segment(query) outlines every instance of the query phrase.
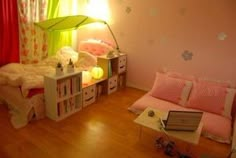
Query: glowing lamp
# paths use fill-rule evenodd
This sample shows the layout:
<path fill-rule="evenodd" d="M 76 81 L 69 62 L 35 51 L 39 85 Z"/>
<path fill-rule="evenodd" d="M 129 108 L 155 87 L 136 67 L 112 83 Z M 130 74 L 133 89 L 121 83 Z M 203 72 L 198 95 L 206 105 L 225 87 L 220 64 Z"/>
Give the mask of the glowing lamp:
<path fill-rule="evenodd" d="M 87 83 L 91 82 L 92 77 L 90 72 L 88 71 L 82 71 L 82 84 L 89 84 Z"/>
<path fill-rule="evenodd" d="M 92 77 L 95 79 L 101 79 L 103 76 L 103 69 L 101 67 L 97 66 L 96 66 L 92 68 L 91 73 Z"/>

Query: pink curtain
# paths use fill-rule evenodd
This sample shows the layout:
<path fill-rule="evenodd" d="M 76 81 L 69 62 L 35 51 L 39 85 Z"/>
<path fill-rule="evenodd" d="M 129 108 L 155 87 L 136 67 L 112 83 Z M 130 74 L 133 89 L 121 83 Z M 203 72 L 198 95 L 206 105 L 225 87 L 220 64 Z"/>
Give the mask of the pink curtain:
<path fill-rule="evenodd" d="M 19 40 L 18 21 L 17 4 L 17 0 L 1 0 L 0 3 L 0 36 L 1 34 L 0 41 L 0 66 L 12 62 L 19 62 Z"/>

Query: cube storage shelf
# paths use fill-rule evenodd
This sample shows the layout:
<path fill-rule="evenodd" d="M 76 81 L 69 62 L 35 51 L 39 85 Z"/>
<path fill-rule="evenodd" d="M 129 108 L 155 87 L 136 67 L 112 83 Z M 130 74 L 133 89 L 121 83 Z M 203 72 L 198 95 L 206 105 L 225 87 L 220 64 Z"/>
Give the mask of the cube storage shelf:
<path fill-rule="evenodd" d="M 118 89 L 126 86 L 126 80 L 127 62 L 127 55 L 125 54 L 119 54 L 121 55 L 110 57 L 112 58 L 102 57 L 98 57 L 97 61 L 99 66 L 104 70 L 104 78 L 107 78 L 104 90 L 106 94 L 110 94 L 114 92 Z"/>
<path fill-rule="evenodd" d="M 99 56 L 97 59 L 97 65 L 103 69 L 104 73 L 103 78 L 98 80 L 93 79 L 89 84 L 83 85 L 83 107 L 85 107 L 95 102 L 98 97 L 102 94 L 110 94 L 116 91 L 117 91 L 117 89 L 125 87 L 126 83 L 126 77 L 127 59 L 127 55 L 125 54 L 120 54 L 122 55 L 112 56 L 114 57 Z"/>
<path fill-rule="evenodd" d="M 76 72 L 66 73 L 61 75 L 57 75 L 53 74 L 44 76 L 45 91 L 46 111 L 46 116 L 54 120 L 58 121 L 63 119 L 82 109 L 82 108 L 94 103 L 101 94 L 110 94 L 114 92 L 118 89 L 126 86 L 127 57 L 125 54 L 114 56 L 109 58 L 107 57 L 97 57 L 97 65 L 103 69 L 104 73 L 103 78 L 98 80 L 93 79 L 91 82 L 85 85 L 82 85 L 82 72 Z"/>
<path fill-rule="evenodd" d="M 58 121 L 65 118 L 78 111 L 81 110 L 82 106 L 82 73 L 80 72 L 74 72 L 70 73 L 67 73 L 59 76 L 55 75 L 44 75 L 45 93 L 46 111 L 46 115 L 50 118 L 56 121 Z"/>

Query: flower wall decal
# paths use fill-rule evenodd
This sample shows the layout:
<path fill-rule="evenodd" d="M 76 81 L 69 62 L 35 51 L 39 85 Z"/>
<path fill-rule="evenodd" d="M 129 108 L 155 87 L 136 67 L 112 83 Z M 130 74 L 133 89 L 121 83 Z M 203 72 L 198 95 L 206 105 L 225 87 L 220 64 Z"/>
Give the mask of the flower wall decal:
<path fill-rule="evenodd" d="M 168 37 L 164 35 L 165 36 L 160 37 L 160 44 L 164 44 L 168 42 Z"/>
<path fill-rule="evenodd" d="M 157 9 L 155 8 L 150 8 L 149 13 L 150 16 L 156 16 L 157 14 Z"/>
<path fill-rule="evenodd" d="M 150 39 L 146 42 L 150 45 L 151 45 L 155 44 L 155 40 L 154 39 Z"/>
<path fill-rule="evenodd" d="M 185 61 L 192 60 L 193 53 L 187 50 L 186 50 L 182 53 L 182 57 Z"/>
<path fill-rule="evenodd" d="M 131 7 L 126 7 L 126 12 L 127 14 L 131 13 L 132 10 Z"/>
<path fill-rule="evenodd" d="M 218 40 L 225 40 L 227 38 L 227 34 L 223 32 L 220 32 L 217 36 Z"/>

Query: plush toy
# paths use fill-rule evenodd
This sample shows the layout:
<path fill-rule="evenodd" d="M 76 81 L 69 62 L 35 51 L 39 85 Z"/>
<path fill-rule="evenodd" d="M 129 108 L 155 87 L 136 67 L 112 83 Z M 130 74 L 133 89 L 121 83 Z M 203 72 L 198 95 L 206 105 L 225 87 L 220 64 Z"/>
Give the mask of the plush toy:
<path fill-rule="evenodd" d="M 58 61 L 56 68 L 56 75 L 62 75 L 63 73 L 63 67 L 61 63 L 59 62 Z"/>

